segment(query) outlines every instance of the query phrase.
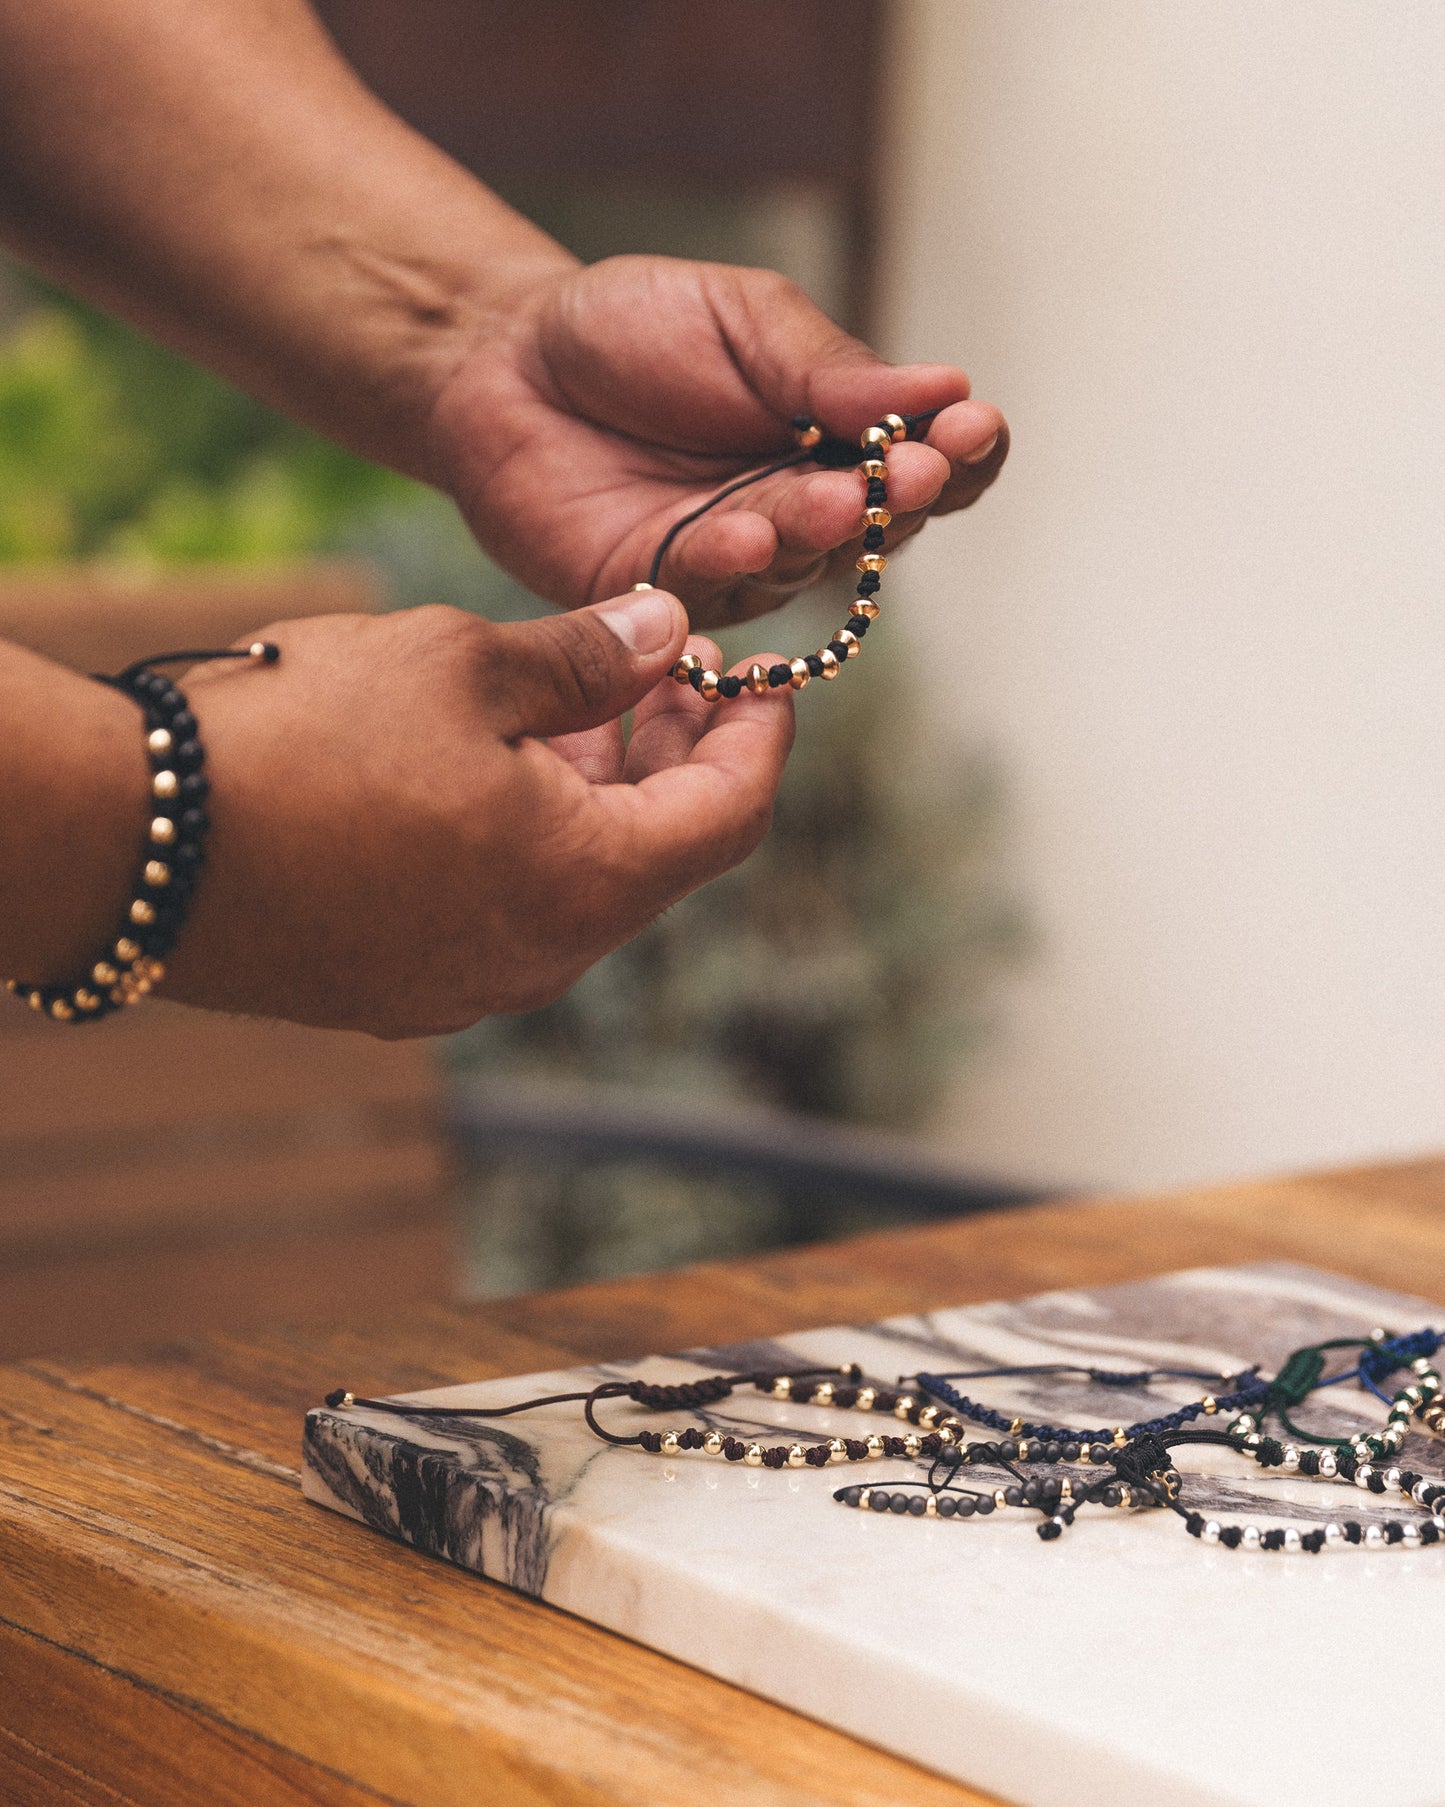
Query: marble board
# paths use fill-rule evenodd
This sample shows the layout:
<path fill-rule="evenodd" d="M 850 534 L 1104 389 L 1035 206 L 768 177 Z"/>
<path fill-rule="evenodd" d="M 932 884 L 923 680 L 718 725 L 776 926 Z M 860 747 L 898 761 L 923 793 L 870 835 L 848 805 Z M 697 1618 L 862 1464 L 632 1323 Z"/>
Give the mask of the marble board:
<path fill-rule="evenodd" d="M 852 1479 L 884 1485 L 916 1472 L 902 1461 L 773 1472 L 688 1453 L 671 1459 L 598 1443 L 570 1405 L 496 1422 L 417 1421 L 374 1410 L 312 1410 L 305 1429 L 304 1492 L 314 1501 L 979 1789 L 1033 1807 L 1445 1807 L 1445 1757 L 1432 1707 L 1445 1666 L 1445 1548 L 1327 1549 L 1316 1557 L 1202 1547 L 1172 1513 L 1086 1512 L 1059 1542 L 1040 1542 L 1036 1514 L 1013 1510 L 966 1522 L 877 1515 L 835 1504 L 832 1490 Z M 1445 1321 L 1441 1308 L 1296 1265 L 1189 1270 L 1143 1282 L 799 1333 L 776 1340 L 407 1394 L 406 1404 L 488 1405 L 635 1376 L 671 1383 L 709 1373 L 859 1362 L 881 1384 L 916 1371 L 1046 1362 L 1236 1369 L 1255 1359 L 1272 1371 L 1294 1346 L 1386 1326 L 1401 1332 Z M 1192 1504 L 1222 1519 L 1307 1526 L 1329 1517 L 1386 1518 L 1401 1510 L 1360 1491 L 1265 1471 L 1228 1451 L 1181 1451 Z M 990 1383 L 993 1400 L 1041 1421 L 1105 1424 L 1146 1417 L 1199 1396 L 1192 1382 L 1168 1382 L 1132 1394 L 1054 1378 Z M 863 1435 L 868 1418 L 767 1399 L 750 1390 L 691 1419 L 746 1435 Z M 1322 1428 L 1378 1428 L 1384 1407 L 1351 1385 L 1309 1409 Z M 619 1430 L 681 1425 L 686 1414 L 653 1415 L 626 1401 L 601 1408 Z M 1401 1460 L 1440 1475 L 1445 1444 L 1420 1433 Z"/>

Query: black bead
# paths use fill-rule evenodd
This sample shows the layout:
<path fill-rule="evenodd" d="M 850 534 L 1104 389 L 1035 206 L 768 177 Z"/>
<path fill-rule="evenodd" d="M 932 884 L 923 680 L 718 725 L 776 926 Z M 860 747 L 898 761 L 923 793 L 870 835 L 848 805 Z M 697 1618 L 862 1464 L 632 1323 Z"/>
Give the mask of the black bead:
<path fill-rule="evenodd" d="M 920 1495 L 914 1495 L 909 1497 L 906 1508 L 911 1516 L 923 1516 L 926 1512 L 926 1502 L 924 1497 Z"/>
<path fill-rule="evenodd" d="M 838 661 L 840 665 L 846 661 L 849 649 L 845 643 L 834 640 L 829 642 L 828 649 Z"/>
<path fill-rule="evenodd" d="M 1377 1472 L 1370 1474 L 1367 1483 L 1367 1488 L 1371 1493 L 1382 1494 L 1385 1490 L 1385 1484 L 1383 1476 Z"/>
<path fill-rule="evenodd" d="M 907 1513 L 909 1506 L 909 1498 L 906 1494 L 899 1492 L 888 1497 L 888 1510 L 897 1516 Z"/>
<path fill-rule="evenodd" d="M 1346 1542 L 1353 1544 L 1359 1544 L 1362 1540 L 1362 1526 L 1356 1521 L 1346 1521 L 1343 1526 L 1343 1532 Z"/>
<path fill-rule="evenodd" d="M 789 683 L 791 679 L 791 670 L 789 665 L 785 663 L 778 663 L 769 668 L 768 674 L 770 687 L 780 687 Z"/>
<path fill-rule="evenodd" d="M 1018 1443 L 1012 1439 L 1007 1439 L 999 1445 L 999 1454 L 1002 1459 L 1008 1461 L 1016 1460 L 1018 1456 Z"/>
<path fill-rule="evenodd" d="M 1044 1461 L 1050 1463 L 1056 1463 L 1060 1458 L 1062 1447 L 1058 1442 L 1051 1440 L 1044 1445 L 1041 1456 Z"/>
<path fill-rule="evenodd" d="M 1427 1522 L 1420 1527 L 1420 1536 L 1422 1544 L 1432 1545 L 1438 1541 L 1440 1536 L 1439 1529 L 1431 1522 Z"/>
<path fill-rule="evenodd" d="M 1101 1496 L 1105 1507 L 1119 1507 L 1122 1502 L 1122 1491 L 1118 1486 L 1112 1485 L 1105 1488 Z"/>
<path fill-rule="evenodd" d="M 1106 1445 L 1096 1441 L 1090 1448 L 1090 1455 L 1093 1463 L 1102 1465 L 1107 1462 L 1109 1452 Z"/>
<path fill-rule="evenodd" d="M 995 1510 L 995 1501 L 989 1496 L 982 1496 L 976 1500 L 976 1510 L 979 1515 L 987 1516 Z"/>
<path fill-rule="evenodd" d="M 868 1508 L 876 1512 L 885 1512 L 889 1510 L 890 1496 L 882 1490 L 874 1490 L 871 1495 Z"/>
<path fill-rule="evenodd" d="M 1186 1529 L 1190 1535 L 1197 1538 L 1201 1536 L 1205 1522 L 1201 1515 L 1196 1512 L 1191 1512 L 1186 1519 Z"/>
<path fill-rule="evenodd" d="M 186 707 L 185 699 L 181 692 L 167 681 L 164 687 L 159 693 L 152 691 L 157 707 L 169 720 Z"/>
<path fill-rule="evenodd" d="M 734 698 L 738 696 L 742 688 L 742 679 L 735 675 L 722 677 L 719 686 L 720 694 L 725 698 Z"/>
<path fill-rule="evenodd" d="M 804 661 L 810 674 L 814 677 L 819 677 L 824 669 L 820 654 L 809 654 Z"/>
<path fill-rule="evenodd" d="M 1023 1490 L 1018 1484 L 1005 1489 L 1005 1502 L 1009 1507 L 1014 1508 L 1022 1506 L 1024 1502 Z"/>
<path fill-rule="evenodd" d="M 1061 1454 L 1064 1462 L 1073 1462 L 1078 1460 L 1080 1453 L 1079 1443 L 1070 1441 L 1063 1444 Z"/>
<path fill-rule="evenodd" d="M 840 1490 L 834 1497 L 840 1501 L 851 1507 L 857 1507 L 861 1496 L 861 1488 L 856 1485 L 850 1485 Z"/>
<path fill-rule="evenodd" d="M 1023 1493 L 1023 1503 L 1028 1506 L 1034 1506 L 1040 1503 L 1041 1495 L 1041 1486 L 1037 1478 L 1032 1478 L 1024 1484 Z"/>
<path fill-rule="evenodd" d="M 180 798 L 184 804 L 189 805 L 202 802 L 208 797 L 210 788 L 208 779 L 202 773 L 192 773 L 181 780 L 179 792 Z"/>
<path fill-rule="evenodd" d="M 978 1502 L 970 1495 L 962 1495 L 956 1499 L 956 1515 L 962 1517 L 969 1517 L 974 1515 L 978 1508 Z"/>
<path fill-rule="evenodd" d="M 1051 1541 L 1060 1537 L 1062 1533 L 1062 1526 L 1052 1519 L 1046 1521 L 1037 1528 L 1039 1537 L 1045 1541 Z"/>
<path fill-rule="evenodd" d="M 169 724 L 170 730 L 177 740 L 187 740 L 195 737 L 198 725 L 195 716 L 187 709 L 183 709 L 175 715 Z"/>
<path fill-rule="evenodd" d="M 183 772 L 197 771 L 204 763 L 205 756 L 201 744 L 194 739 L 188 739 L 176 746 L 170 763 Z"/>

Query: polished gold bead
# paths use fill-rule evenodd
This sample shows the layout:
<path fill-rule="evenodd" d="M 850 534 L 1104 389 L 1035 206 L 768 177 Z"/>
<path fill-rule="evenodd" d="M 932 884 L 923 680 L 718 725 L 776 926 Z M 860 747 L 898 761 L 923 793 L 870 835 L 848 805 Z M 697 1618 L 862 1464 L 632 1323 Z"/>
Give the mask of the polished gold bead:
<path fill-rule="evenodd" d="M 871 621 L 877 618 L 880 612 L 879 605 L 867 598 L 859 598 L 854 600 L 850 606 L 850 615 L 863 618 Z"/>
<path fill-rule="evenodd" d="M 150 827 L 150 838 L 153 843 L 163 846 L 169 846 L 176 841 L 176 824 L 170 817 L 158 816 L 152 820 Z"/>
<path fill-rule="evenodd" d="M 121 937 L 114 946 L 115 957 L 127 966 L 141 957 L 143 950 L 139 943 L 128 937 Z"/>
<path fill-rule="evenodd" d="M 867 1510 L 870 1504 L 873 1489 L 870 1487 L 863 1487 L 860 1491 L 858 1505 L 860 1510 Z"/>
<path fill-rule="evenodd" d="M 902 1394 L 897 1400 L 893 1408 L 894 1415 L 901 1420 L 907 1420 L 917 1402 L 914 1396 L 910 1394 Z"/>
<path fill-rule="evenodd" d="M 925 1495 L 925 1505 L 924 1516 L 937 1517 L 937 1506 L 935 1497 L 931 1492 Z"/>
<path fill-rule="evenodd" d="M 841 1439 L 835 1438 L 830 1440 L 828 1446 L 830 1462 L 835 1464 L 847 1461 L 847 1454 L 845 1442 Z"/>
<path fill-rule="evenodd" d="M 663 1436 L 661 1442 L 661 1452 L 668 1455 L 677 1455 L 680 1451 L 680 1446 L 677 1431 L 668 1431 Z"/>
<path fill-rule="evenodd" d="M 148 926 L 154 923 L 157 915 L 154 906 L 144 899 L 138 899 L 132 902 L 129 912 L 129 919 L 132 923 L 143 926 Z"/>
<path fill-rule="evenodd" d="M 869 1436 L 866 1441 L 867 1453 L 870 1458 L 881 1458 L 884 1452 L 882 1437 L 875 1434 Z"/>
<path fill-rule="evenodd" d="M 876 552 L 864 552 L 856 562 L 856 569 L 865 573 L 881 573 L 886 567 L 887 561 L 885 556 Z"/>
<path fill-rule="evenodd" d="M 97 994 L 83 987 L 77 989 L 74 995 L 75 1006 L 80 1010 L 87 1013 L 91 1013 L 100 1008 L 102 1000 Z"/>
<path fill-rule="evenodd" d="M 895 443 L 907 439 L 908 428 L 906 421 L 896 413 L 889 413 L 883 416 L 880 424 L 885 427 Z"/>
<path fill-rule="evenodd" d="M 771 1388 L 772 1396 L 782 1399 L 790 1399 L 792 1395 L 792 1382 L 790 1376 L 782 1375 L 774 1378 Z"/>
<path fill-rule="evenodd" d="M 766 694 L 771 687 L 766 669 L 755 663 L 750 667 L 745 681 L 749 690 L 756 695 Z"/>
<path fill-rule="evenodd" d="M 822 668 L 820 675 L 824 680 L 835 680 L 842 668 L 837 656 L 829 649 L 825 648 L 820 650 L 818 655 Z"/>
<path fill-rule="evenodd" d="M 1025 1462 L 1029 1460 L 1029 1453 L 1031 1446 L 1031 1440 L 1026 1437 L 1021 1437 L 1018 1441 L 1018 1460 Z"/>
<path fill-rule="evenodd" d="M 864 1411 L 872 1411 L 876 1398 L 876 1390 L 870 1387 L 865 1387 L 859 1391 L 855 1404 L 857 1410 Z"/>
<path fill-rule="evenodd" d="M 887 429 L 880 425 L 873 425 L 866 429 L 860 437 L 860 444 L 865 451 L 875 450 L 881 452 L 887 451 L 892 446 L 892 437 Z"/>
<path fill-rule="evenodd" d="M 906 1456 L 911 1459 L 916 1458 L 920 1452 L 921 1440 L 916 1434 L 910 1433 L 904 1437 L 904 1451 Z"/>
<path fill-rule="evenodd" d="M 31 1009 L 38 1012 L 43 1011 L 44 1007 L 44 1001 L 43 994 L 38 990 L 33 990 L 28 995 L 27 1001 Z"/>
<path fill-rule="evenodd" d="M 635 583 L 630 587 L 633 593 L 650 591 L 655 587 L 649 582 L 644 580 Z"/>
<path fill-rule="evenodd" d="M 865 478 L 872 480 L 884 479 L 887 474 L 887 465 L 881 458 L 871 457 L 861 462 L 860 469 Z"/>
<path fill-rule="evenodd" d="M 945 1444 L 952 1444 L 956 1437 L 956 1431 L 952 1423 L 946 1422 L 938 1427 L 937 1434 L 941 1442 Z"/>
<path fill-rule="evenodd" d="M 800 690 L 806 686 L 810 680 L 811 674 L 805 658 L 797 657 L 789 662 L 790 675 L 790 685 L 795 690 Z"/>
<path fill-rule="evenodd" d="M 722 1433 L 713 1429 L 705 1435 L 703 1445 L 704 1452 L 710 1455 L 717 1455 L 721 1453 L 724 1440 Z"/>
<path fill-rule="evenodd" d="M 748 1445 L 744 1455 L 745 1465 L 756 1466 L 762 1465 L 763 1450 L 756 1442 Z"/>
<path fill-rule="evenodd" d="M 1113 1445 L 1116 1449 L 1126 1447 L 1127 1439 L 1125 1431 L 1122 1426 L 1116 1426 L 1114 1430 L 1113 1439 Z"/>
<path fill-rule="evenodd" d="M 138 976 L 144 978 L 153 985 L 159 984 L 164 978 L 166 973 L 166 968 L 160 960 L 151 958 L 143 960 L 137 964 L 136 971 Z"/>
<path fill-rule="evenodd" d="M 844 628 L 837 631 L 833 637 L 834 642 L 843 645 L 846 649 L 845 657 L 851 659 L 857 657 L 861 644 L 856 636 L 850 629 Z"/>
<path fill-rule="evenodd" d="M 131 989 L 117 985 L 109 993 L 110 1002 L 117 1006 L 125 1005 L 131 1000 L 132 994 Z"/>
<path fill-rule="evenodd" d="M 705 700 L 714 701 L 718 699 L 721 674 L 714 670 L 706 669 L 702 672 L 699 693 Z"/>
<path fill-rule="evenodd" d="M 815 422 L 809 422 L 807 425 L 793 428 L 793 436 L 798 446 L 804 448 L 810 448 L 820 443 L 823 438 L 823 429 Z"/>
<path fill-rule="evenodd" d="M 795 1443 L 789 1447 L 787 1458 L 787 1464 L 792 1467 L 800 1467 L 806 1464 L 806 1452 L 802 1445 Z"/>
<path fill-rule="evenodd" d="M 50 1004 L 49 1013 L 56 1021 L 71 1021 L 75 1014 L 73 1006 L 64 999 L 56 999 Z"/>
<path fill-rule="evenodd" d="M 1023 1420 L 1020 1416 L 1016 1416 L 1011 1419 L 1009 1429 L 1009 1435 L 1015 1437 L 1019 1435 L 1022 1429 Z"/>
<path fill-rule="evenodd" d="M 155 797 L 162 800 L 170 800 L 178 796 L 181 783 L 176 772 L 168 768 L 156 773 L 153 779 L 152 788 Z"/>
<path fill-rule="evenodd" d="M 145 883 L 152 888 L 164 888 L 171 883 L 171 869 L 165 862 L 158 860 L 151 860 L 146 863 L 143 874 Z"/>
<path fill-rule="evenodd" d="M 834 1387 L 832 1381 L 823 1381 L 815 1386 L 812 1392 L 810 1403 L 817 1407 L 828 1408 L 834 1403 Z"/>
<path fill-rule="evenodd" d="M 1202 1402 L 1202 1409 L 1206 1415 L 1215 1415 L 1218 1410 L 1218 1404 L 1216 1398 L 1212 1395 L 1206 1395 Z"/>
<path fill-rule="evenodd" d="M 871 506 L 864 510 L 864 521 L 867 526 L 885 528 L 891 523 L 892 517 L 891 513 L 887 508 L 879 506 Z"/>
<path fill-rule="evenodd" d="M 687 683 L 691 672 L 695 670 L 701 670 L 703 666 L 703 660 L 697 655 L 689 653 L 681 656 L 673 668 L 672 674 L 679 683 Z"/>
<path fill-rule="evenodd" d="M 157 756 L 162 756 L 170 753 L 174 745 L 173 737 L 169 730 L 158 727 L 147 735 L 147 746 L 150 753 Z"/>

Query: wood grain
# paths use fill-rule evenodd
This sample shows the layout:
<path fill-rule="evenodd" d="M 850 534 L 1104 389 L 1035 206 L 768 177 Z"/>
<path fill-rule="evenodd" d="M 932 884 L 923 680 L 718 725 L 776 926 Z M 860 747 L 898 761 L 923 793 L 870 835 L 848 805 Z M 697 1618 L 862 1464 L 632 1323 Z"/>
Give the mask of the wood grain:
<path fill-rule="evenodd" d="M 1154 1272 L 1193 1263 L 1280 1257 L 1310 1260 L 1399 1288 L 1445 1297 L 1445 1162 L 1428 1162 L 1141 1200 L 1055 1206 L 459 1310 L 433 1309 L 365 1327 L 209 1338 L 126 1363 L 27 1363 L 0 1374 L 0 1796 L 28 1803 L 246 1801 L 257 1807 L 380 1800 L 423 1806 L 717 1802 L 729 1807 L 979 1806 L 981 1797 L 573 1619 L 419 1556 L 305 1504 L 295 1485 L 301 1413 L 332 1385 L 396 1389 L 789 1329 Z"/>

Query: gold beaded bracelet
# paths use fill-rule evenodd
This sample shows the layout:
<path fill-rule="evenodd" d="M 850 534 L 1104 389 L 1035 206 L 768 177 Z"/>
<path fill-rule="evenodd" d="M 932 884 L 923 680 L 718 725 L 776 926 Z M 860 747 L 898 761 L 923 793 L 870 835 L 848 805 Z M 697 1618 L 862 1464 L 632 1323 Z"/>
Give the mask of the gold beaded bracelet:
<path fill-rule="evenodd" d="M 280 648 L 259 640 L 245 649 L 173 652 L 135 663 L 116 676 L 96 678 L 131 698 L 143 712 L 153 809 L 139 877 L 120 932 L 78 981 L 57 985 L 37 985 L 11 979 L 5 987 L 39 1013 L 61 1023 L 91 1022 L 143 1000 L 165 976 L 165 963 L 183 924 L 204 859 L 210 817 L 205 807 L 209 792 L 197 723 L 181 690 L 153 669 L 154 665 L 244 657 L 255 663 L 275 663 Z"/>
<path fill-rule="evenodd" d="M 893 519 L 887 505 L 887 455 L 893 445 L 931 423 L 937 411 L 911 416 L 890 413 L 863 432 L 857 446 L 827 436 L 819 424 L 801 415 L 790 424 L 798 450 L 730 484 L 673 525 L 655 553 L 648 579 L 633 585 L 634 591 L 655 588 L 666 553 L 682 530 L 742 488 L 804 462 L 813 461 L 831 469 L 856 464 L 865 481 L 862 552 L 856 562 L 859 579 L 848 622 L 817 652 L 766 667 L 754 662 L 744 676 L 724 675 L 710 668 L 695 653 L 681 656 L 671 674 L 709 702 L 734 698 L 745 688 L 756 696 L 785 687 L 800 691 L 815 677 L 828 681 L 836 679 L 847 661 L 858 656 L 864 636 L 880 612 L 876 598 L 887 561 L 883 551 L 884 531 Z"/>

